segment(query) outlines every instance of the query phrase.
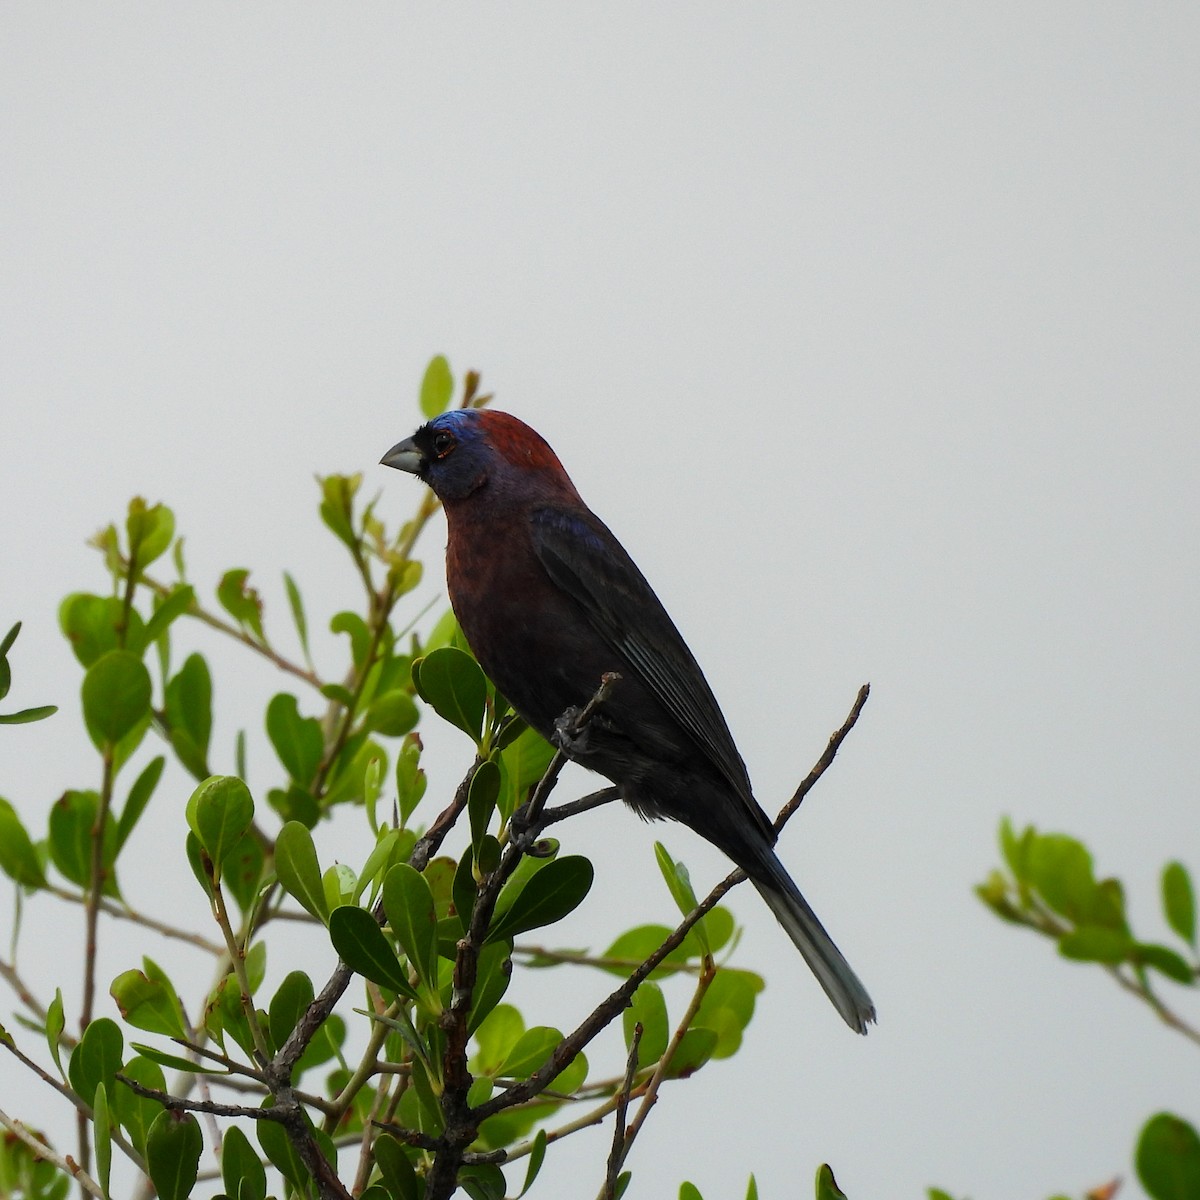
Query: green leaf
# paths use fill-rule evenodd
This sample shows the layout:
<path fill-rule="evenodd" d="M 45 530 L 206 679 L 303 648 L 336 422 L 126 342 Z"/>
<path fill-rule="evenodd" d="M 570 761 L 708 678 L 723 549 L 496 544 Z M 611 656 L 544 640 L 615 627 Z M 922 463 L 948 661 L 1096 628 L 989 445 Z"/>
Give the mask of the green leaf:
<path fill-rule="evenodd" d="M 476 769 L 469 788 L 468 809 L 472 848 L 477 853 L 483 837 L 485 835 L 499 795 L 501 780 L 499 767 L 492 760 L 484 760 Z"/>
<path fill-rule="evenodd" d="M 226 1192 L 232 1200 L 266 1200 L 267 1190 L 266 1172 L 260 1158 L 242 1129 L 230 1124 L 225 1130 L 222 1142 L 220 1159 L 222 1178 Z"/>
<path fill-rule="evenodd" d="M 425 877 L 405 862 L 392 867 L 385 877 L 382 894 L 383 904 L 391 930 L 423 982 L 431 986 L 437 986 L 437 922 L 433 896 Z"/>
<path fill-rule="evenodd" d="M 684 1181 L 681 1185 L 679 1191 L 679 1200 L 703 1200 L 702 1195 L 696 1186 L 688 1181 Z"/>
<path fill-rule="evenodd" d="M 406 739 L 397 757 L 395 775 L 397 788 L 401 825 L 405 824 L 424 794 L 427 780 L 425 772 L 419 766 L 422 747 L 419 737 L 410 734 Z"/>
<path fill-rule="evenodd" d="M 293 780 L 305 788 L 312 783 L 322 759 L 324 748 L 320 722 L 316 718 L 299 716 L 297 697 L 287 693 L 280 693 L 273 697 L 268 706 L 266 717 L 267 733 L 281 761 Z"/>
<path fill-rule="evenodd" d="M 468 1023 L 468 1032 L 472 1034 L 497 1006 L 506 992 L 512 975 L 512 966 L 509 948 L 507 942 L 494 942 L 482 948 L 479 955 L 476 982 L 472 996 L 472 1005 Z"/>
<path fill-rule="evenodd" d="M 694 1019 L 694 1025 L 712 1030 L 717 1036 L 717 1042 L 712 1052 L 713 1057 L 724 1058 L 731 1056 L 740 1048 L 743 1034 L 753 1015 L 757 994 L 763 989 L 764 983 L 761 977 L 751 972 L 722 966 L 711 981 Z"/>
<path fill-rule="evenodd" d="M 1164 1112 L 1153 1116 L 1142 1129 L 1135 1154 L 1136 1167 L 1140 1181 L 1153 1200 L 1193 1200 L 1200 1195 L 1200 1137 L 1188 1122 L 1172 1114 Z"/>
<path fill-rule="evenodd" d="M 360 908 L 347 905 L 334 910 L 328 921 L 331 942 L 344 963 L 359 974 L 412 1000 L 418 1000 L 417 993 L 410 983 L 397 955 L 371 914 Z"/>
<path fill-rule="evenodd" d="M 181 584 L 174 587 L 166 597 L 158 601 L 149 621 L 145 625 L 136 640 L 130 640 L 129 648 L 140 654 L 151 644 L 165 633 L 173 622 L 190 610 L 195 602 L 194 589 L 189 585 Z"/>
<path fill-rule="evenodd" d="M 161 777 L 165 764 L 165 757 L 157 756 L 145 767 L 131 787 L 126 803 L 121 812 L 117 825 L 117 851 L 122 848 L 135 827 L 146 807 Z"/>
<path fill-rule="evenodd" d="M 529 791 L 543 776 L 555 753 L 555 748 L 533 729 L 525 726 L 517 736 L 504 747 L 500 757 L 502 783 L 500 804 L 503 819 L 507 820 L 518 807 L 526 801 Z"/>
<path fill-rule="evenodd" d="M 112 1158 L 111 1127 L 107 1089 L 103 1083 L 97 1087 L 93 1103 L 93 1142 L 96 1160 L 97 1180 L 105 1197 L 110 1195 L 111 1166 Z"/>
<path fill-rule="evenodd" d="M 144 1058 L 155 1065 L 176 1071 L 194 1074 L 211 1074 L 216 1073 L 211 1063 L 198 1063 L 180 1056 L 163 1051 L 147 1044 L 131 1042 L 131 1048 L 135 1050 Z M 165 1084 L 160 1086 L 160 1090 L 165 1090 Z"/>
<path fill-rule="evenodd" d="M 190 1114 L 164 1109 L 155 1119 L 146 1136 L 146 1153 L 147 1169 L 160 1200 L 186 1200 L 197 1180 L 199 1161 L 203 1146 L 202 1134 L 196 1119 Z"/>
<path fill-rule="evenodd" d="M 638 1068 L 656 1064 L 665 1052 L 669 1043 L 670 1035 L 668 1012 L 664 996 L 660 987 L 653 982 L 643 982 L 634 994 L 631 1005 L 623 1014 L 623 1029 L 627 1051 L 632 1045 L 635 1026 L 640 1023 L 643 1031 L 638 1050 Z"/>
<path fill-rule="evenodd" d="M 524 1022 L 519 1010 L 512 1005 L 499 1003 L 479 1025 L 475 1032 L 478 1054 L 471 1069 L 477 1074 L 496 1075 L 524 1032 Z"/>
<path fill-rule="evenodd" d="M 251 908 L 262 880 L 265 858 L 263 847 L 252 827 L 242 836 L 225 857 L 222 869 L 222 881 L 244 914 Z"/>
<path fill-rule="evenodd" d="M 652 923 L 633 928 L 618 936 L 604 952 L 602 958 L 616 960 L 615 964 L 602 969 L 621 976 L 628 976 L 631 970 L 651 955 L 673 932 L 668 926 Z M 674 974 L 691 958 L 699 955 L 699 946 L 689 938 L 665 958 L 662 964 L 651 973 L 650 978 L 655 979 Z"/>
<path fill-rule="evenodd" d="M 139 1095 L 118 1079 L 110 1097 L 110 1107 L 113 1115 L 126 1131 L 138 1152 L 144 1154 L 147 1133 L 154 1120 L 163 1109 L 157 1101 Z M 145 1057 L 135 1056 L 124 1065 L 120 1075 L 144 1086 L 161 1091 L 167 1090 L 162 1067 Z"/>
<path fill-rule="evenodd" d="M 268 1012 L 268 1024 L 273 1042 L 278 1047 L 282 1047 L 289 1037 L 303 1014 L 314 1000 L 314 986 L 308 975 L 299 970 L 294 970 L 285 977 L 271 999 Z"/>
<path fill-rule="evenodd" d="M 290 608 L 297 631 L 298 637 L 305 659 L 311 664 L 307 624 L 302 598 L 298 587 L 290 573 L 284 571 L 283 577 Z"/>
<path fill-rule="evenodd" d="M 143 971 L 129 970 L 118 976 L 111 985 L 110 992 L 124 1020 L 136 1028 L 174 1038 L 187 1037 L 178 996 L 163 975 L 151 979 Z"/>
<path fill-rule="evenodd" d="M 425 371 L 420 390 L 420 410 L 427 419 L 432 419 L 447 409 L 452 398 L 454 385 L 453 378 L 448 361 L 444 355 L 437 355 L 431 359 Z"/>
<path fill-rule="evenodd" d="M 65 597 L 59 609 L 59 623 L 77 658 L 85 669 L 90 667 L 105 654 L 121 647 L 121 630 L 125 617 L 123 604 L 117 597 L 103 597 L 85 593 L 76 593 Z M 132 646 L 141 643 L 143 622 L 137 611 L 131 609 L 125 637 Z"/>
<path fill-rule="evenodd" d="M 468 1164 L 459 1170 L 458 1183 L 472 1200 L 503 1200 L 506 1190 L 506 1183 L 500 1168 L 490 1163 Z"/>
<path fill-rule="evenodd" d="M 585 899 L 593 880 L 593 868 L 589 860 L 581 856 L 567 856 L 548 863 L 530 879 L 510 907 L 493 925 L 488 934 L 487 941 L 513 937 L 528 930 L 555 923 L 573 911 Z"/>
<path fill-rule="evenodd" d="M 1194 947 L 1196 943 L 1196 909 L 1194 892 L 1188 871 L 1181 862 L 1174 861 L 1167 864 L 1162 874 L 1162 902 L 1167 921 L 1177 935 Z"/>
<path fill-rule="evenodd" d="M 410 1158 L 400 1143 L 389 1134 L 381 1134 L 374 1143 L 375 1160 L 383 1182 L 395 1200 L 419 1200 L 425 1189 L 420 1185 Z"/>
<path fill-rule="evenodd" d="M 539 1129 L 535 1136 L 523 1185 L 516 1200 L 521 1200 L 533 1185 L 539 1173 L 544 1161 L 547 1143 L 547 1135 L 545 1129 Z"/>
<path fill-rule="evenodd" d="M 262 621 L 262 602 L 257 590 L 247 585 L 249 569 L 231 569 L 222 576 L 217 589 L 217 597 L 220 604 L 240 626 L 252 633 L 259 643 L 265 643 Z"/>
<path fill-rule="evenodd" d="M 311 834 L 306 826 L 296 821 L 289 821 L 281 829 L 275 843 L 275 869 L 280 885 L 312 915 L 328 925 L 330 916 L 323 888 L 320 868 Z"/>
<path fill-rule="evenodd" d="M 118 742 L 150 715 L 151 682 L 148 670 L 137 656 L 125 650 L 112 650 L 96 661 L 87 671 L 82 686 L 82 700 L 85 722 L 94 744 L 101 750 Z"/>
<path fill-rule="evenodd" d="M 5 714 L 0 714 L 0 724 L 6 724 L 10 725 L 32 723 L 48 718 L 58 711 L 58 707 L 54 705 L 48 705 L 24 709 Z"/>
<path fill-rule="evenodd" d="M 416 704 L 409 692 L 402 689 L 396 689 L 379 696 L 368 706 L 365 717 L 367 727 L 385 736 L 396 737 L 406 734 L 416 726 L 419 720 L 419 712 Z"/>
<path fill-rule="evenodd" d="M 816 1180 L 816 1200 L 847 1200 L 845 1195 L 838 1186 L 831 1169 L 827 1164 L 822 1164 L 818 1169 Z"/>
<path fill-rule="evenodd" d="M 468 734 L 479 745 L 487 702 L 487 684 L 482 671 L 470 655 L 448 646 L 434 651 L 413 663 L 414 682 L 420 695 L 445 720 Z"/>
<path fill-rule="evenodd" d="M 1134 958 L 1141 964 L 1152 968 L 1181 984 L 1190 985 L 1196 983 L 1196 972 L 1182 957 L 1168 947 L 1149 943 L 1139 943 L 1136 947 Z"/>
<path fill-rule="evenodd" d="M 233 776 L 211 776 L 196 788 L 186 806 L 186 820 L 219 872 L 227 858 L 238 844 L 253 820 L 254 804 L 248 788 L 242 780 Z"/>
<path fill-rule="evenodd" d="M 68 791 L 52 806 L 49 819 L 49 847 L 51 859 L 58 870 L 69 880 L 84 888 L 91 886 L 93 832 L 98 820 L 100 797 L 93 791 Z M 117 894 L 112 869 L 116 857 L 117 837 L 116 825 L 109 812 L 103 822 L 101 867 L 105 875 L 104 893 Z"/>
<path fill-rule="evenodd" d="M 68 1066 L 68 1079 L 79 1096 L 89 1103 L 99 1085 L 104 1084 L 111 1090 L 117 1073 L 121 1068 L 123 1049 L 123 1036 L 119 1026 L 109 1018 L 99 1018 L 90 1023 L 72 1054 Z"/>
<path fill-rule="evenodd" d="M 206 660 L 199 653 L 192 653 L 185 661 L 179 671 L 167 684 L 165 691 L 165 714 L 173 745 L 183 764 L 192 774 L 202 779 L 210 774 L 207 763 L 212 721 L 212 679 Z"/>
<path fill-rule="evenodd" d="M 670 1065 L 666 1074 L 668 1078 L 685 1078 L 689 1076 L 714 1057 L 718 1043 L 718 1035 L 716 1031 L 706 1028 L 692 1027 L 687 1030 L 680 1039 L 672 1056 Z"/>
<path fill-rule="evenodd" d="M 14 807 L 0 796 L 0 868 L 18 884 L 31 889 L 46 887 L 46 880 L 37 852 Z"/>
<path fill-rule="evenodd" d="M 1128 934 L 1121 931 L 1094 926 L 1083 926 L 1059 938 L 1058 948 L 1061 955 L 1069 959 L 1110 964 L 1120 963 L 1130 957 L 1134 949 L 1134 941 Z"/>
<path fill-rule="evenodd" d="M 560 1030 L 547 1026 L 535 1026 L 525 1031 L 511 1049 L 497 1073 L 506 1078 L 526 1079 L 547 1062 L 563 1036 Z"/>
<path fill-rule="evenodd" d="M 676 862 L 662 843 L 657 841 L 653 844 L 657 864 L 671 894 L 682 916 L 686 917 L 698 907 L 698 902 L 691 884 L 687 869 L 682 862 Z M 693 928 L 697 940 L 705 954 L 711 953 L 710 945 L 703 917 Z"/>
<path fill-rule="evenodd" d="M 65 1027 L 64 1007 L 61 988 L 57 988 L 54 998 L 48 1007 L 46 1026 L 46 1033 L 47 1043 L 53 1060 L 60 1076 L 64 1074 L 62 1065 L 61 1056 L 62 1037 Z"/>
<path fill-rule="evenodd" d="M 1091 855 L 1079 840 L 1061 834 L 1040 834 L 1033 840 L 1028 856 L 1029 879 L 1053 910 L 1074 920 L 1085 917 L 1094 901 L 1096 886 L 1093 875 Z"/>
<path fill-rule="evenodd" d="M 130 501 L 126 524 L 130 559 L 138 574 L 167 550 L 174 535 L 174 516 L 170 509 L 160 503 L 150 506 L 139 496 Z"/>
<path fill-rule="evenodd" d="M 357 552 L 358 542 L 353 527 L 354 515 L 353 511 L 354 497 L 361 484 L 362 476 L 356 473 L 350 476 L 332 475 L 321 479 L 323 498 L 319 509 L 322 520 L 338 538 L 353 551 Z"/>

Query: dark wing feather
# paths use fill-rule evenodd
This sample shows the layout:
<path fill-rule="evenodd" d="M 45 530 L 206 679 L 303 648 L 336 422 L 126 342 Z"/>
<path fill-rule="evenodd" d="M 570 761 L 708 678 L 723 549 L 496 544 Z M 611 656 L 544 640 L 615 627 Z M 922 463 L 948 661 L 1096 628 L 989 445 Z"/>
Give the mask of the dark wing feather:
<path fill-rule="evenodd" d="M 663 705 L 735 791 L 757 812 L 747 772 L 719 707 L 696 660 L 651 587 L 617 539 L 593 514 L 543 507 L 532 514 L 532 536 L 535 553 L 554 583 L 582 606 L 590 623 L 607 643 L 627 661 L 657 700 Z"/>

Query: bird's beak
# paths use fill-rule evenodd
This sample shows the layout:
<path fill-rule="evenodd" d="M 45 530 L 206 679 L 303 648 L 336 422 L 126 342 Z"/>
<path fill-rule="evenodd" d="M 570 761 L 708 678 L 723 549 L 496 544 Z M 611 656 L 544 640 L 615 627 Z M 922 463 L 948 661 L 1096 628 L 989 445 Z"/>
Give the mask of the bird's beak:
<path fill-rule="evenodd" d="M 392 447 L 380 460 L 381 464 L 413 474 L 419 474 L 424 464 L 424 457 L 413 438 L 408 438 Z"/>

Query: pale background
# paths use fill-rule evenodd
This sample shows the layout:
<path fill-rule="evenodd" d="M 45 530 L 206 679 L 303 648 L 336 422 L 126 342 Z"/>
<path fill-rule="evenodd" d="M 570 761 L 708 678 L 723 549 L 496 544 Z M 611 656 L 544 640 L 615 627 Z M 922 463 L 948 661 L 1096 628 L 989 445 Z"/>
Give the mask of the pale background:
<path fill-rule="evenodd" d="M 94 786 L 98 770 L 75 719 L 80 674 L 56 628 L 55 605 L 67 591 L 105 586 L 87 537 L 138 493 L 174 506 L 195 580 L 207 593 L 227 566 L 252 566 L 281 641 L 289 626 L 278 575 L 289 567 L 305 588 L 314 626 L 354 598 L 339 550 L 316 524 L 314 472 L 361 470 L 392 520 L 412 510 L 420 485 L 374 465 L 415 423 L 415 388 L 431 353 L 480 370 L 501 404 L 539 428 L 651 578 L 707 670 L 767 807 L 789 795 L 866 679 L 875 691 L 857 732 L 785 838 L 782 853 L 878 1002 L 880 1026 L 863 1040 L 845 1030 L 754 895 L 732 900 L 747 929 L 739 959 L 770 978 L 741 1055 L 666 1093 L 632 1159 L 634 1200 L 671 1196 L 686 1177 L 711 1197 L 740 1197 L 752 1169 L 763 1197 L 805 1196 L 823 1159 L 853 1199 L 918 1197 L 929 1183 L 982 1200 L 1074 1192 L 1124 1174 L 1141 1121 L 1162 1107 L 1200 1121 L 1195 1054 L 1102 978 L 988 916 L 969 891 L 993 863 L 1000 815 L 1080 834 L 1128 885 L 1138 926 L 1161 937 L 1156 872 L 1173 855 L 1200 867 L 1196 833 L 1200 240 L 1200 16 L 1194 5 L 997 4 L 531 5 L 6 5 L 0 11 L 2 625 L 24 618 L 8 708 L 56 701 L 69 711 L 0 741 L 0 790 L 26 812 L 47 807 L 65 786 Z M 563 938 L 597 944 L 626 924 L 671 913 L 649 851 L 653 832 L 613 809 L 567 832 L 599 866 L 594 899 Z M 235 729 L 251 725 L 253 783 L 272 778 L 260 711 L 278 681 L 267 670 L 221 679 L 239 661 L 205 638 L 218 672 L 214 762 L 228 770 Z M 138 838 L 148 877 L 125 879 L 133 899 L 202 912 L 190 878 L 156 877 L 158 853 L 176 855 L 187 780 L 173 774 Z M 33 900 L 21 962 L 41 993 L 79 947 L 79 915 Z M 595 1195 L 608 1131 L 550 1155 L 545 1194 Z M 0 1105 L 70 1134 L 60 1107 L 9 1065 L 0 1068 Z M 106 980 L 147 952 L 168 963 L 195 961 L 153 939 L 121 944 L 106 924 Z M 658 828 L 703 885 L 725 867 L 682 828 Z M 546 998 L 556 1023 L 590 1008 L 598 979 L 582 973 Z M 468 760 L 465 740 L 448 733 L 431 751 L 435 787 L 450 789 Z M 425 545 L 432 579 L 440 573 L 440 526 Z"/>

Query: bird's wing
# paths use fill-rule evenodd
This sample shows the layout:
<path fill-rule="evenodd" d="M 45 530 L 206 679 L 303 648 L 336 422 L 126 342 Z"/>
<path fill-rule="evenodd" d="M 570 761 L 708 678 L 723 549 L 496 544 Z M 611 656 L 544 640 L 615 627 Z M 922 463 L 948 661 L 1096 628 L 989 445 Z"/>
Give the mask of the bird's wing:
<path fill-rule="evenodd" d="M 532 513 L 532 537 L 536 555 L 554 583 L 581 604 L 590 622 L 604 640 L 627 661 L 648 688 L 740 796 L 757 811 L 746 769 L 718 705 L 697 662 L 648 582 L 612 533 L 593 514 L 547 507 Z"/>

